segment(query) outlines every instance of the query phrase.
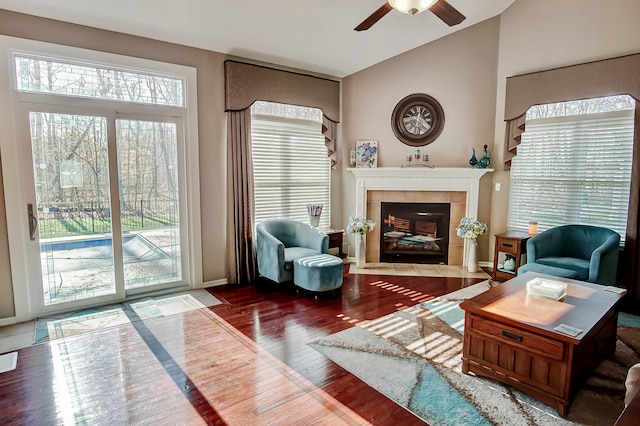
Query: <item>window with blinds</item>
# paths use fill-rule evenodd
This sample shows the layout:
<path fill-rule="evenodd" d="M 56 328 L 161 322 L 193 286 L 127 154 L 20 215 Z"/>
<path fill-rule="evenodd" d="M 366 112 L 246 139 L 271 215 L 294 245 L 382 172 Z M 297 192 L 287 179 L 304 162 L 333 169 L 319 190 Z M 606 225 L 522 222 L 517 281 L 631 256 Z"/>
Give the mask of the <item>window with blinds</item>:
<path fill-rule="evenodd" d="M 270 218 L 290 218 L 309 223 L 307 204 L 323 204 L 320 227 L 330 226 L 330 164 L 321 129 L 322 114 L 319 109 L 263 102 L 257 102 L 252 106 L 251 125 L 252 153 L 254 174 L 255 210 L 255 223 Z"/>
<path fill-rule="evenodd" d="M 561 116 L 527 120 L 521 143 L 512 164 L 508 225 L 510 229 L 526 230 L 530 221 L 537 221 L 540 231 L 564 224 L 584 224 L 607 227 L 618 232 L 624 240 L 626 230 L 632 163 L 634 119 L 633 115 L 634 101 L 618 104 L 612 103 L 604 109 L 622 109 L 616 111 L 591 113 L 594 108 L 585 108 L 590 113 L 571 112 L 561 108 Z"/>

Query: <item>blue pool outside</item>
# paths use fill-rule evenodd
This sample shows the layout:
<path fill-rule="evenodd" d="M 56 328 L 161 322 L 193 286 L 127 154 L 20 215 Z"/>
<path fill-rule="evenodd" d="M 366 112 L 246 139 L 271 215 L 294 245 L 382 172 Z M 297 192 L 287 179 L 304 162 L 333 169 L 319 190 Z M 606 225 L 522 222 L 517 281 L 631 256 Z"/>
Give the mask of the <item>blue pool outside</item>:
<path fill-rule="evenodd" d="M 43 292 L 46 304 L 58 303 L 112 294 L 115 290 L 115 283 L 113 249 L 113 242 L 110 235 L 96 234 L 69 238 L 41 241 L 40 254 L 43 282 Z M 125 290 L 179 281 L 181 276 L 181 258 L 176 241 L 180 239 L 174 230 L 159 229 L 137 233 L 133 232 L 123 235 L 122 249 L 124 268 Z"/>
<path fill-rule="evenodd" d="M 93 238 L 70 240 L 51 242 L 41 244 L 41 252 L 52 251 L 69 250 L 102 246 L 112 246 L 112 238 L 101 237 L 99 238 Z M 138 236 L 131 235 L 123 237 L 123 244 L 125 244 Z"/>

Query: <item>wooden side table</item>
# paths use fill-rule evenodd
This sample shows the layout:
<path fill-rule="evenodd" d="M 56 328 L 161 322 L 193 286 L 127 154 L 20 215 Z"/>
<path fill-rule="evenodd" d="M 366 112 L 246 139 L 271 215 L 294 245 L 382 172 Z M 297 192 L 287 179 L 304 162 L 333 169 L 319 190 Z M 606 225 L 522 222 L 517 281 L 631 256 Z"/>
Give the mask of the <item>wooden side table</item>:
<path fill-rule="evenodd" d="M 343 235 L 344 231 L 343 229 L 323 228 L 318 229 L 328 235 L 329 239 L 329 248 L 338 248 L 338 257 L 345 258 L 346 256 L 343 252 Z"/>
<path fill-rule="evenodd" d="M 521 231 L 509 231 L 507 232 L 495 235 L 495 243 L 493 269 L 493 274 L 492 278 L 495 280 L 505 281 L 515 277 L 518 269 L 521 265 L 523 255 L 526 254 L 526 244 L 530 236 L 527 232 Z M 498 269 L 498 261 L 500 253 L 515 255 L 515 267 L 514 271 L 507 271 L 503 269 Z"/>

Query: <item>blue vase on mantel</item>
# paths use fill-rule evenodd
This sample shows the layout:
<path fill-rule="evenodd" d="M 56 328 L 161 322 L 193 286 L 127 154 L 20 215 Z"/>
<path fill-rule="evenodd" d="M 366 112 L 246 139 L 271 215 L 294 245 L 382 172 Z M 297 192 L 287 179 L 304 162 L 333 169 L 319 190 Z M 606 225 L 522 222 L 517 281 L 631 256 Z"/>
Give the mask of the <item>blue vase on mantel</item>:
<path fill-rule="evenodd" d="M 490 162 L 490 154 L 487 149 L 489 145 L 484 145 L 483 150 L 483 156 L 478 162 L 476 165 L 477 168 L 485 168 L 489 166 Z"/>
<path fill-rule="evenodd" d="M 470 160 L 469 159 L 469 164 L 473 167 L 475 167 L 477 165 L 478 161 L 476 157 L 475 148 L 472 148 L 472 156 Z"/>

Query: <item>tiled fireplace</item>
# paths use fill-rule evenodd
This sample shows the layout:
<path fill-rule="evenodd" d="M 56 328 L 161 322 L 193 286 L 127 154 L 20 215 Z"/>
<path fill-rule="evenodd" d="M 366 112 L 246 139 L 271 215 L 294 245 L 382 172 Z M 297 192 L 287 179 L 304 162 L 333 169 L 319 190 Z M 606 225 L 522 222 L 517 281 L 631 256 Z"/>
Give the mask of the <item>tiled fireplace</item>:
<path fill-rule="evenodd" d="M 468 216 L 477 217 L 480 178 L 491 169 L 455 168 L 382 167 L 380 168 L 353 168 L 347 169 L 356 176 L 356 213 L 378 222 L 375 230 L 367 234 L 367 262 L 380 262 L 380 241 L 384 227 L 379 223 L 381 216 L 381 203 L 427 203 L 450 204 L 450 216 L 447 261 L 448 265 L 464 265 L 466 257 L 465 241 L 456 237 L 455 228 L 462 217 Z"/>
<path fill-rule="evenodd" d="M 384 201 L 384 192 L 381 204 L 381 214 L 378 221 L 380 238 L 379 249 L 379 260 L 384 263 L 411 263 L 448 265 L 448 249 L 450 237 L 450 202 L 420 202 L 410 201 L 396 202 Z"/>

